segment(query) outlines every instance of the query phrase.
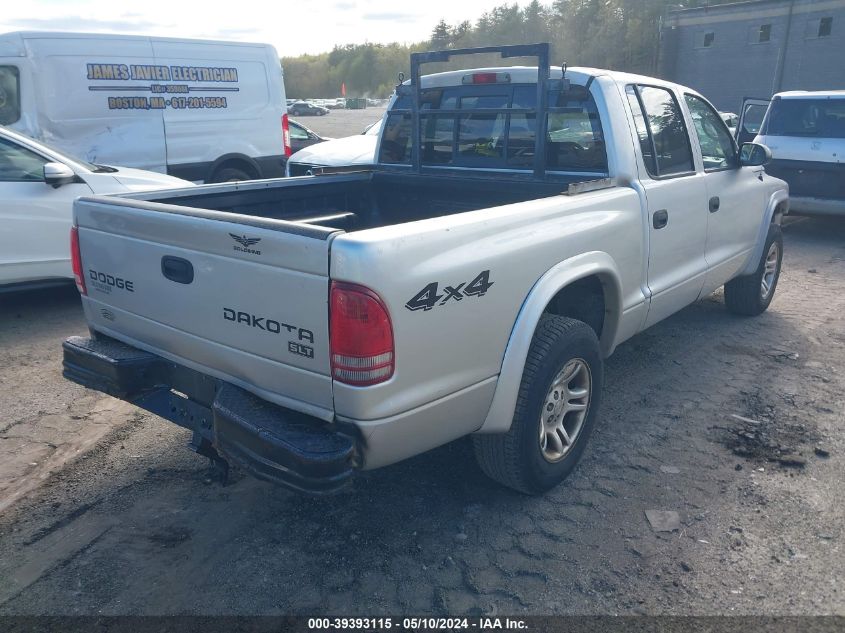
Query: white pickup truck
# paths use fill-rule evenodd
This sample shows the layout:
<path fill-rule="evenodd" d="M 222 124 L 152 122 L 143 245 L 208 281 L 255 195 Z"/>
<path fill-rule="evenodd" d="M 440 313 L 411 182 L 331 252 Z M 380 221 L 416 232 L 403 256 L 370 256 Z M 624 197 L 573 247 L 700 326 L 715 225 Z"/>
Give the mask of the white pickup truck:
<path fill-rule="evenodd" d="M 75 203 L 74 266 L 91 337 L 72 337 L 63 344 L 65 377 L 137 404 L 193 431 L 193 448 L 221 463 L 232 462 L 259 477 L 304 491 L 329 492 L 349 481 L 357 470 L 378 468 L 470 434 L 483 471 L 505 485 L 532 494 L 563 481 L 581 455 L 598 414 L 603 384 L 603 361 L 623 341 L 724 285 L 727 308 L 749 316 L 766 310 L 776 289 L 782 255 L 781 219 L 788 209 L 787 186 L 763 171 L 769 153 L 761 144 L 737 147 L 717 111 L 697 92 L 658 79 L 593 69 L 550 67 L 547 44 L 419 53 L 411 57 L 411 78 L 398 86 L 386 116 L 374 170 L 197 187 L 179 191 L 82 198 Z M 421 76 L 420 65 L 478 51 L 539 58 L 537 66 L 464 70 Z"/>

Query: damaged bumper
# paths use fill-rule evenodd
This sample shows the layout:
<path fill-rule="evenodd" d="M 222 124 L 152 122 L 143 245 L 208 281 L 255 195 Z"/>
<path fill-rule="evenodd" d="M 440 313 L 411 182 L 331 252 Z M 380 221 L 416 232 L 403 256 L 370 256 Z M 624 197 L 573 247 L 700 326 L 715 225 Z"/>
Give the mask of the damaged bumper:
<path fill-rule="evenodd" d="M 316 418 L 272 404 L 238 387 L 99 334 L 96 338 L 72 337 L 64 342 L 63 375 L 71 381 L 127 401 L 192 431 L 194 450 L 213 458 L 222 458 L 239 466 L 256 477 L 300 491 L 319 494 L 333 492 L 349 482 L 352 476 L 355 441 L 336 427 Z"/>

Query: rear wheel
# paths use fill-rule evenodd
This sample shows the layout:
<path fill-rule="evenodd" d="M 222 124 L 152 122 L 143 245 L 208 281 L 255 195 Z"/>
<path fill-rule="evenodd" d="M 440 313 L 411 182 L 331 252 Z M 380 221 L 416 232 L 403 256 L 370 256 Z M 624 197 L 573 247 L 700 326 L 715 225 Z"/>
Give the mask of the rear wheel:
<path fill-rule="evenodd" d="M 767 309 L 773 298 L 780 274 L 783 254 L 783 242 L 781 226 L 774 224 L 770 224 L 761 259 L 755 272 L 749 275 L 736 278 L 725 284 L 724 292 L 725 296 L 725 303 L 728 310 L 736 314 L 751 316 L 758 315 Z"/>
<path fill-rule="evenodd" d="M 227 167 L 217 170 L 209 181 L 213 183 L 232 182 L 248 180 L 252 179 L 252 176 L 243 170 L 238 168 Z"/>
<path fill-rule="evenodd" d="M 516 408 L 510 430 L 506 434 L 472 436 L 476 455 L 482 470 L 493 479 L 507 486 L 529 494 L 541 493 L 555 486 L 568 476 L 580 458 L 597 417 L 603 382 L 603 365 L 597 335 L 587 324 L 573 319 L 549 315 L 541 320 L 534 335 L 524 370 Z"/>

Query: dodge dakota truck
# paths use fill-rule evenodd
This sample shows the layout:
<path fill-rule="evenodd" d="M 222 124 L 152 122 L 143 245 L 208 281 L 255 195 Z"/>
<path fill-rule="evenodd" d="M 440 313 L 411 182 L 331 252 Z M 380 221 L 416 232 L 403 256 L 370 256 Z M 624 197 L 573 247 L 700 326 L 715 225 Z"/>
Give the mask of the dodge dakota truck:
<path fill-rule="evenodd" d="M 386 113 L 373 168 L 284 179 L 221 184 L 160 192 L 79 198 L 74 204 L 73 265 L 91 335 L 64 342 L 64 375 L 69 379 L 143 407 L 192 431 L 192 448 L 221 464 L 234 464 L 256 476 L 298 490 L 319 493 L 338 490 L 361 470 L 382 467 L 470 434 L 481 469 L 500 483 L 526 493 L 541 493 L 563 480 L 579 460 L 598 417 L 603 385 L 603 362 L 621 342 L 722 286 L 729 311 L 756 316 L 770 306 L 783 259 L 780 221 L 789 208 L 787 186 L 763 171 L 770 154 L 763 145 L 737 146 L 718 112 L 696 91 L 654 78 L 587 68 L 550 67 L 547 44 L 414 53 L 408 80 L 401 79 Z M 536 65 L 462 70 L 423 75 L 420 66 L 478 52 L 537 58 Z"/>

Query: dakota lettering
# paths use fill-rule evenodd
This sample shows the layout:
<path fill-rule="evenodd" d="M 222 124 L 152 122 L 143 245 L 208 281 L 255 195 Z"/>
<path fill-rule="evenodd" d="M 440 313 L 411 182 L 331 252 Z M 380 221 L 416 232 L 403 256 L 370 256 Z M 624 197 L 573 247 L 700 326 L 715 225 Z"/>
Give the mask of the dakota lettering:
<path fill-rule="evenodd" d="M 225 320 L 244 324 L 257 329 L 275 334 L 281 334 L 283 328 L 289 334 L 296 334 L 299 341 L 304 341 L 310 343 L 314 343 L 314 335 L 312 331 L 265 317 L 259 317 L 250 313 L 242 311 L 237 311 L 231 308 L 223 307 L 223 316 Z"/>

